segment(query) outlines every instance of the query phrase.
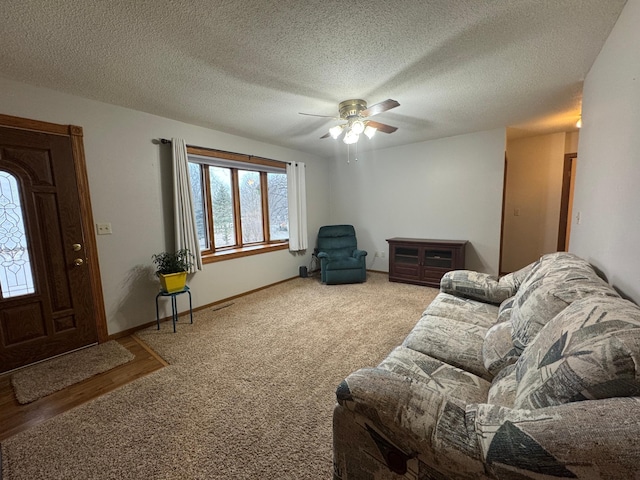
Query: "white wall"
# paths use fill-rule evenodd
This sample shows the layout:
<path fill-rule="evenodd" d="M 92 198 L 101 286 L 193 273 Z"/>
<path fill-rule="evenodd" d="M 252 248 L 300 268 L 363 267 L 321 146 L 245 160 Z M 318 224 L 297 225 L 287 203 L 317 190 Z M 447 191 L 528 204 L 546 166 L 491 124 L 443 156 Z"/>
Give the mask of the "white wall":
<path fill-rule="evenodd" d="M 111 334 L 155 320 L 154 298 L 158 287 L 150 256 L 173 246 L 172 221 L 170 148 L 151 143 L 153 139 L 177 137 L 185 138 L 189 144 L 255 155 L 285 161 L 301 161 L 306 163 L 309 240 L 311 244 L 320 225 L 327 223 L 329 216 L 327 197 L 330 161 L 296 151 L 250 140 L 148 114 L 7 80 L 0 78 L 0 113 L 54 123 L 80 125 L 84 131 L 84 143 L 94 219 L 98 223 L 111 222 L 113 235 L 97 236 L 99 258 L 109 332 Z M 189 280 L 192 291 L 194 308 L 298 275 L 298 266 L 310 264 L 310 249 L 307 255 L 298 257 L 285 250 L 209 264 Z M 166 308 L 160 315 L 168 315 Z M 185 310 L 186 303 L 178 306 Z"/>
<path fill-rule="evenodd" d="M 507 178 L 505 192 L 505 214 L 504 221 L 502 271 L 507 272 L 515 271 L 539 259 L 541 255 L 557 251 L 557 245 L 562 185 L 562 179 L 566 137 L 565 132 L 547 135 L 521 138 L 507 142 Z"/>
<path fill-rule="evenodd" d="M 388 246 L 386 239 L 393 237 L 411 237 L 470 241 L 466 251 L 466 267 L 494 274 L 498 272 L 501 211 L 505 141 L 505 129 L 488 131 L 458 136 L 359 154 L 357 163 L 353 158 L 347 163 L 346 146 L 343 155 L 338 154 L 332 166 L 331 215 L 332 223 L 350 223 L 356 227 L 359 247 L 368 251 L 367 265 L 370 269 L 388 271 Z M 385 252 L 385 258 L 374 258 L 375 251 Z"/>
<path fill-rule="evenodd" d="M 588 260 L 604 272 L 613 286 L 640 303 L 640 67 L 640 59 L 636 46 L 640 44 L 640 0 L 629 0 L 585 80 L 582 109 L 583 124 L 579 142 L 579 163 L 577 171 L 570 250 Z M 581 215 L 581 224 L 575 223 L 578 211 Z"/>

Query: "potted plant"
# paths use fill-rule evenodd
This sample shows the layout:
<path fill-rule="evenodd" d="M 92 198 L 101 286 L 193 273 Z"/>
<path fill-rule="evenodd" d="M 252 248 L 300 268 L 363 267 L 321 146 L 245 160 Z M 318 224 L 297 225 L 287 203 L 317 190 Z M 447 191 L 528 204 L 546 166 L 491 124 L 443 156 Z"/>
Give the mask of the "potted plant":
<path fill-rule="evenodd" d="M 170 293 L 185 289 L 187 272 L 193 263 L 193 256 L 188 249 L 181 249 L 174 252 L 163 252 L 152 256 L 153 261 L 157 267 L 156 273 L 160 280 L 163 290 Z"/>

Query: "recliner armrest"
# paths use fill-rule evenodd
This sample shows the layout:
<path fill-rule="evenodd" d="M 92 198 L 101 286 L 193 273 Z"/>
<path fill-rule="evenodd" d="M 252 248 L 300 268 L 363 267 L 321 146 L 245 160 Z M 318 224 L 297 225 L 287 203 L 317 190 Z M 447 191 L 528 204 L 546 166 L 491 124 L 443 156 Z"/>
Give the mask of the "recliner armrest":
<path fill-rule="evenodd" d="M 324 252 L 317 252 L 316 257 L 322 259 L 324 258 L 325 259 L 329 258 L 329 257 L 328 253 Z"/>
<path fill-rule="evenodd" d="M 352 252 L 352 256 L 355 258 L 358 258 L 367 256 L 367 251 L 357 249 Z"/>

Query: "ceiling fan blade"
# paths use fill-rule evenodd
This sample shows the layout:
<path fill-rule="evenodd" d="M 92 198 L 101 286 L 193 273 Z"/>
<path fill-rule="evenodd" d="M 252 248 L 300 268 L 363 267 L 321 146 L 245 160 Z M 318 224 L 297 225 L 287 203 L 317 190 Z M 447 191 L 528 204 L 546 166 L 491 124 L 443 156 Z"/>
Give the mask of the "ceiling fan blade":
<path fill-rule="evenodd" d="M 328 115 L 322 115 L 314 114 L 299 112 L 299 114 L 309 116 L 313 116 L 318 117 L 339 119 L 339 118 L 334 116 Z"/>
<path fill-rule="evenodd" d="M 369 120 L 365 122 L 367 125 L 377 129 L 377 130 L 382 132 L 385 133 L 391 133 L 395 132 L 398 128 L 385 124 Z"/>
<path fill-rule="evenodd" d="M 385 100 L 385 101 L 375 104 L 360 112 L 360 115 L 364 117 L 368 117 L 379 114 L 383 112 L 387 111 L 400 105 L 396 100 L 390 99 Z"/>

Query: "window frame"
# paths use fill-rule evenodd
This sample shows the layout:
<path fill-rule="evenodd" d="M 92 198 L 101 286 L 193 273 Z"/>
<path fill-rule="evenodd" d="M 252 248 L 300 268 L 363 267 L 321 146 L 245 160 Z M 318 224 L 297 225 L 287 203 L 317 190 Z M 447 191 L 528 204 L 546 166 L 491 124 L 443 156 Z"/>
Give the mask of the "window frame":
<path fill-rule="evenodd" d="M 259 157 L 201 147 L 187 146 L 188 162 L 199 166 L 202 189 L 203 208 L 205 216 L 205 230 L 210 243 L 209 248 L 201 250 L 202 259 L 204 264 L 235 258 L 280 250 L 289 249 L 289 239 L 271 240 L 267 173 L 286 173 L 286 162 Z M 218 166 L 231 169 L 231 186 L 235 232 L 235 244 L 231 246 L 215 248 L 212 204 L 209 166 Z M 263 242 L 243 243 L 240 198 L 238 175 L 239 170 L 258 172 L 260 180 L 262 216 Z"/>

